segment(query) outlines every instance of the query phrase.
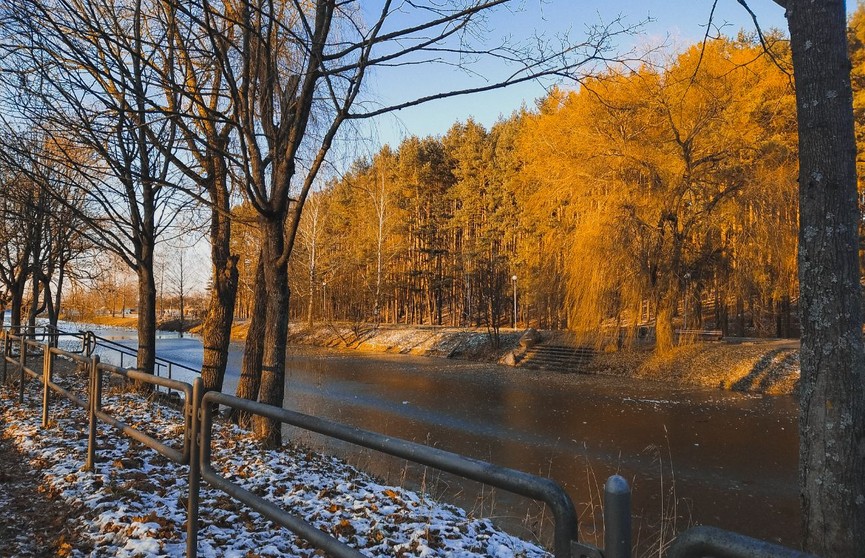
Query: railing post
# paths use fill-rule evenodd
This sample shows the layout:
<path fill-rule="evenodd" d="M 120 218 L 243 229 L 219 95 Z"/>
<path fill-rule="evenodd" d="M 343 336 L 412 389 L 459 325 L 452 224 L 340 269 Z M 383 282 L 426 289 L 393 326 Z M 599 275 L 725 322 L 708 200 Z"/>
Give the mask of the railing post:
<path fill-rule="evenodd" d="M 96 413 L 98 406 L 98 399 L 100 396 L 101 388 L 99 378 L 99 359 L 98 355 L 94 355 L 91 359 L 90 366 L 89 402 L 88 409 L 89 420 L 87 456 L 85 466 L 85 470 L 92 471 L 95 466 L 96 436 Z"/>
<path fill-rule="evenodd" d="M 43 345 L 44 354 L 43 357 L 43 402 L 42 425 L 43 428 L 47 428 L 49 419 L 50 391 L 49 385 L 52 381 L 53 363 L 53 356 L 51 352 L 51 346 L 49 341 Z"/>
<path fill-rule="evenodd" d="M 2 330 L 3 342 L 3 356 L 2 377 L 2 381 L 5 385 L 7 378 L 7 367 L 8 363 L 7 359 L 9 354 L 9 335 L 6 329 Z"/>
<path fill-rule="evenodd" d="M 605 484 L 604 511 L 604 524 L 605 528 L 604 547 L 604 558 L 631 558 L 632 549 L 631 544 L 631 492 L 627 481 L 621 475 L 613 475 L 608 478 Z"/>
<path fill-rule="evenodd" d="M 188 487 L 189 485 L 187 529 L 187 558 L 196 558 L 197 554 L 198 526 L 201 475 L 200 462 L 201 458 L 200 449 L 201 414 L 202 382 L 201 378 L 194 378 L 193 385 L 190 424 L 188 431 L 190 436 L 189 478 Z"/>
<path fill-rule="evenodd" d="M 27 353 L 25 341 L 23 340 L 26 338 L 22 335 L 19 339 L 19 367 L 20 371 L 19 394 L 19 404 L 23 405 L 24 401 L 25 367 L 26 367 L 26 353 Z"/>

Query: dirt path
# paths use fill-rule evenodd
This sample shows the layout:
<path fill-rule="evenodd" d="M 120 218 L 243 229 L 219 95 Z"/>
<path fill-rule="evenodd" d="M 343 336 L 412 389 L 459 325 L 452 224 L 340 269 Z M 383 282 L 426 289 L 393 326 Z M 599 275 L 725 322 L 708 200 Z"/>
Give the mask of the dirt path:
<path fill-rule="evenodd" d="M 78 513 L 58 496 L 46 490 L 39 473 L 8 439 L 0 436 L 0 557 L 32 557 L 69 556 L 73 548 L 87 552 L 76 533 Z"/>

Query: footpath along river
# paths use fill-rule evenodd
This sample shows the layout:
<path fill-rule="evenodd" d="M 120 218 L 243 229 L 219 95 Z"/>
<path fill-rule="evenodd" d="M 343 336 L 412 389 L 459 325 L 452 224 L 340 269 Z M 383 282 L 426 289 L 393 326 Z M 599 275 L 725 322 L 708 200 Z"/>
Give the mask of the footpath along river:
<path fill-rule="evenodd" d="M 582 515 L 583 531 L 591 533 L 595 521 L 590 504 L 599 504 L 599 489 L 607 476 L 618 471 L 633 484 L 635 521 L 644 544 L 658 533 L 660 516 L 667 517 L 666 527 L 681 530 L 691 524 L 709 524 L 793 546 L 800 542 L 796 479 L 797 441 L 796 404 L 792 396 L 770 397 L 606 377 L 520 370 L 493 364 L 404 355 L 372 354 L 291 346 L 287 362 L 285 407 L 397 437 L 409 439 L 557 480 L 568 490 Z M 394 482 L 423 486 L 435 497 L 496 518 L 526 535 L 536 530 L 543 511 L 522 501 L 429 471 L 417 470 L 370 452 L 326 441 L 305 433 L 289 432 L 291 439 L 342 456 L 350 462 Z M 156 343 L 159 356 L 200 369 L 202 351 L 199 339 L 168 334 Z M 232 343 L 224 392 L 234 393 L 244 346 Z M 129 339 L 135 333 L 121 330 L 104 330 L 96 333 L 118 339 Z"/>

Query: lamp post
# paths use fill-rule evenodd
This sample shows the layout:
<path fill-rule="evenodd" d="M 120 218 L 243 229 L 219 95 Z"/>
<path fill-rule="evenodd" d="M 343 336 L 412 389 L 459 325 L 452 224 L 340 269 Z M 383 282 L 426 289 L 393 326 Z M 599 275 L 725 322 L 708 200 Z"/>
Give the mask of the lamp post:
<path fill-rule="evenodd" d="M 328 321 L 327 300 L 326 291 L 327 283 L 328 282 L 324 281 L 322 283 L 322 314 L 324 321 Z"/>
<path fill-rule="evenodd" d="M 514 274 L 511 279 L 513 283 L 513 328 L 516 329 L 517 327 L 517 275 Z"/>
<path fill-rule="evenodd" d="M 685 286 L 684 290 L 685 292 L 683 304 L 683 329 L 688 329 L 688 302 L 689 304 L 688 295 L 688 283 L 691 277 L 690 273 L 684 273 Z"/>

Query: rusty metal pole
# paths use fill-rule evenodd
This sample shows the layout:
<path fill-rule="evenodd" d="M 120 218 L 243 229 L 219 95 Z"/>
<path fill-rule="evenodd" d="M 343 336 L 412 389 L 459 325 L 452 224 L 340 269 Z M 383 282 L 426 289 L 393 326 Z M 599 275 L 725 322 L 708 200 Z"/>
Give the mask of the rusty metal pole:
<path fill-rule="evenodd" d="M 201 457 L 200 449 L 201 413 L 201 403 L 203 383 L 200 377 L 194 379 L 193 384 L 191 415 L 189 472 L 189 493 L 187 510 L 188 514 L 187 523 L 187 558 L 197 558 L 198 525 L 201 473 L 200 467 Z"/>
<path fill-rule="evenodd" d="M 3 356 L 2 377 L 2 381 L 5 385 L 7 378 L 7 367 L 8 363 L 7 359 L 9 354 L 9 340 L 8 333 L 5 329 L 2 330 L 3 342 Z"/>
<path fill-rule="evenodd" d="M 92 471 L 95 466 L 96 436 L 96 420 L 97 400 L 99 396 L 98 375 L 99 358 L 97 354 L 91 358 L 90 367 L 90 377 L 88 409 L 89 420 L 87 456 L 85 466 L 85 470 Z"/>
<path fill-rule="evenodd" d="M 26 366 L 26 346 L 22 335 L 19 339 L 19 367 L 20 371 L 19 394 L 19 404 L 23 405 L 24 401 L 25 368 Z"/>
<path fill-rule="evenodd" d="M 42 425 L 43 429 L 48 427 L 50 398 L 50 390 L 49 386 L 52 381 L 53 363 L 53 356 L 51 352 L 50 341 L 43 345 L 44 354 L 43 359 L 43 404 Z"/>

